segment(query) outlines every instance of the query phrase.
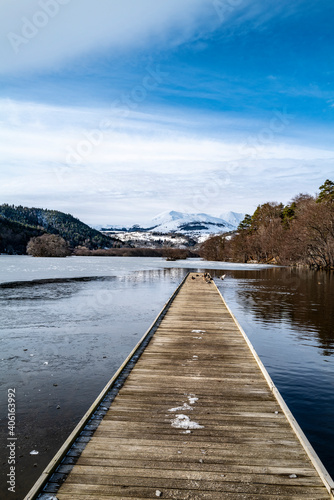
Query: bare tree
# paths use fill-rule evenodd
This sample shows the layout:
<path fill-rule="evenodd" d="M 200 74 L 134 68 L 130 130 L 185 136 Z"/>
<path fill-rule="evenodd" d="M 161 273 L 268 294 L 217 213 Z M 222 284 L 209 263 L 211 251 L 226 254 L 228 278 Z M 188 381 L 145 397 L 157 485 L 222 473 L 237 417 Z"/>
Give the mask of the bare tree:
<path fill-rule="evenodd" d="M 43 236 L 31 238 L 27 246 L 27 253 L 35 257 L 65 257 L 71 255 L 71 252 L 65 240 L 59 236 L 50 234 L 44 234 Z"/>
<path fill-rule="evenodd" d="M 229 259 L 230 255 L 229 246 L 229 242 L 222 236 L 214 236 L 209 238 L 201 245 L 200 252 L 201 256 L 206 260 L 217 261 L 224 261 Z"/>
<path fill-rule="evenodd" d="M 214 237 L 207 240 L 201 247 L 201 254 L 205 259 L 214 260 L 226 260 L 227 256 L 235 261 L 242 262 L 256 261 L 261 262 L 273 262 L 288 265 L 305 265 L 327 269 L 334 269 L 334 183 L 327 179 L 320 189 L 320 194 L 316 197 L 302 193 L 296 196 L 287 206 L 274 202 L 269 202 L 258 206 L 252 216 L 247 215 L 238 228 L 237 234 L 229 241 L 224 243 L 223 237 Z"/>

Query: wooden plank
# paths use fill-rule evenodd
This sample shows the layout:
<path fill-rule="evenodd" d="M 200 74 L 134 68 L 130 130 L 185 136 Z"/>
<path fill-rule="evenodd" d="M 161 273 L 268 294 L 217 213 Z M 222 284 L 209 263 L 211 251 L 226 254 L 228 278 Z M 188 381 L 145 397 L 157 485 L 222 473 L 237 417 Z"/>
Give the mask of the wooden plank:
<path fill-rule="evenodd" d="M 245 465 L 236 464 L 232 461 L 222 464 L 194 461 L 170 462 L 156 461 L 141 461 L 134 459 L 119 459 L 115 460 L 111 459 L 81 456 L 76 464 L 92 466 L 134 468 L 143 467 L 146 469 L 177 470 L 197 471 L 220 472 L 246 473 L 249 474 L 253 473 L 262 474 L 282 474 L 289 475 L 291 471 L 291 467 L 280 465 L 273 465 L 267 466 L 251 464 Z M 319 476 L 311 464 L 307 467 L 299 466 L 295 462 L 294 470 L 296 475 Z"/>
<path fill-rule="evenodd" d="M 58 500 L 79 500 L 114 499 L 116 498 L 125 500 L 129 498 L 146 499 L 156 500 L 157 498 L 155 487 L 143 487 L 137 486 L 133 487 L 127 486 L 104 486 L 88 485 L 84 484 L 80 485 L 69 485 L 63 487 L 57 494 Z M 238 496 L 235 492 L 218 492 L 201 490 L 169 489 L 164 489 L 162 498 L 167 498 L 175 500 L 234 500 L 251 498 L 255 497 L 248 497 L 242 493 Z M 262 493 L 256 495 L 257 499 L 262 500 L 328 500 L 328 496 L 321 492 L 312 491 L 311 495 L 303 490 L 303 493 L 275 496 L 274 497 L 270 494 Z"/>
<path fill-rule="evenodd" d="M 236 481 L 238 482 L 222 481 L 218 482 L 208 481 L 199 477 L 197 480 L 189 479 L 185 473 L 181 479 L 161 477 L 157 478 L 138 476 L 131 477 L 125 476 L 111 476 L 105 475 L 101 476 L 85 474 L 77 475 L 74 471 L 69 476 L 66 482 L 61 488 L 59 492 L 68 490 L 70 486 L 74 486 L 73 492 L 77 486 L 85 485 L 85 491 L 89 490 L 91 486 L 98 486 L 101 492 L 105 486 L 109 493 L 114 486 L 129 487 L 133 487 L 159 488 L 165 495 L 165 490 L 174 489 L 193 491 L 195 496 L 197 490 L 215 491 L 220 492 L 222 499 L 225 492 L 232 493 L 236 495 L 243 495 L 247 494 L 249 498 L 256 498 L 256 495 L 262 493 L 280 498 L 281 495 L 304 494 L 320 493 L 324 486 L 304 485 L 299 486 L 283 484 L 274 484 Z"/>
<path fill-rule="evenodd" d="M 184 479 L 185 471 L 182 469 L 167 470 L 163 469 L 157 469 L 118 467 L 76 465 L 76 477 L 80 482 L 80 475 L 102 476 L 133 477 L 157 478 Z M 242 474 L 230 471 L 223 474 L 219 471 L 215 472 L 207 471 L 203 470 L 191 471 L 189 470 L 186 472 L 187 480 L 201 480 L 221 483 L 223 478 L 225 483 L 226 481 L 234 483 L 245 482 L 247 483 L 252 482 L 268 484 L 274 484 L 281 485 L 286 483 L 286 477 L 289 473 L 268 473 L 264 474 L 255 472 L 251 473 L 244 470 Z M 310 485 L 320 487 L 322 483 L 318 475 L 301 474 L 300 472 L 299 477 L 290 479 L 289 484 L 292 486 Z"/>

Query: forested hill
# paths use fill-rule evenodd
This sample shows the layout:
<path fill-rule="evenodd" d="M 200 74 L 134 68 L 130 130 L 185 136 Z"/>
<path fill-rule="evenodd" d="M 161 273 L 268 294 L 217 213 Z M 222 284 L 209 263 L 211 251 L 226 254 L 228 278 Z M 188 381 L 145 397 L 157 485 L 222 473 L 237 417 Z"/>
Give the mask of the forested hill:
<path fill-rule="evenodd" d="M 30 239 L 34 237 L 40 236 L 46 232 L 35 227 L 34 227 L 18 223 L 7 219 L 0 215 L 0 253 L 17 254 L 25 254 L 27 245 Z"/>
<path fill-rule="evenodd" d="M 109 248 L 113 247 L 116 240 L 102 234 L 98 231 L 90 227 L 71 215 L 63 213 L 59 211 L 4 204 L 0 206 L 0 252 L 5 253 L 25 253 L 25 246 L 31 237 L 47 233 L 58 235 L 65 239 L 68 244 L 73 248 L 79 246 L 84 246 L 90 249 Z"/>

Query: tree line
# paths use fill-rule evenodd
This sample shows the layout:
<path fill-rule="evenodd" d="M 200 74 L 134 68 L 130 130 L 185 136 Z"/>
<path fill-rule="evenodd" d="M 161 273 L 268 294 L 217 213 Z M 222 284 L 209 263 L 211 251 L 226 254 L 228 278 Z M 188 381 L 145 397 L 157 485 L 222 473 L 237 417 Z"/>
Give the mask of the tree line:
<path fill-rule="evenodd" d="M 328 179 L 319 187 L 319 193 L 315 196 L 302 193 L 294 197 L 288 205 L 275 202 L 268 202 L 258 206 L 253 215 L 246 214 L 235 235 L 227 237 L 223 235 L 212 237 L 202 244 L 200 252 L 202 257 L 207 260 L 272 263 L 284 265 L 305 265 L 316 268 L 329 269 L 334 269 L 334 183 Z"/>
<path fill-rule="evenodd" d="M 109 257 L 113 256 L 132 257 L 162 257 L 172 261 L 183 259 L 190 257 L 199 257 L 198 253 L 185 249 L 164 247 L 160 248 L 143 248 L 137 247 L 135 248 L 129 247 L 102 249 L 92 249 L 82 246 L 71 249 L 66 241 L 58 235 L 45 234 L 41 236 L 31 238 L 27 246 L 27 254 L 36 257 L 66 257 L 71 255 L 80 256 L 105 256 Z"/>

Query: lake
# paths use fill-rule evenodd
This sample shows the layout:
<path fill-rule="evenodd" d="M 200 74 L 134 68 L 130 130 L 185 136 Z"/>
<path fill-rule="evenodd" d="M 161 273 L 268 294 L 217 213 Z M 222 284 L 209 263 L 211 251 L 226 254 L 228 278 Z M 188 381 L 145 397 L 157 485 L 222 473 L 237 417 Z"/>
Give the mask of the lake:
<path fill-rule="evenodd" d="M 6 483 L 8 449 L 1 447 L 2 477 L 0 498 L 22 499 L 98 394 L 145 332 L 166 301 L 189 270 L 207 270 L 217 278 L 224 272 L 225 280 L 215 280 L 224 297 L 250 339 L 278 388 L 329 472 L 334 475 L 333 443 L 334 439 L 334 273 L 265 266 L 210 262 L 193 259 L 185 261 L 167 262 L 159 258 L 73 257 L 62 259 L 50 259 L 1 255 L 0 260 L 0 332 L 1 438 L 5 444 L 7 437 L 7 391 L 13 387 L 16 391 L 16 494 L 8 493 Z M 32 450 L 38 451 L 38 455 L 29 455 Z"/>

